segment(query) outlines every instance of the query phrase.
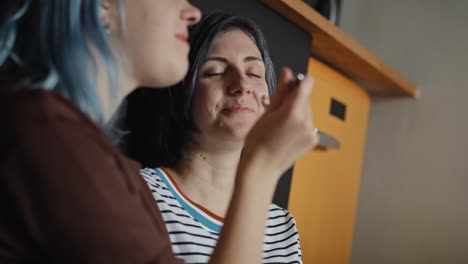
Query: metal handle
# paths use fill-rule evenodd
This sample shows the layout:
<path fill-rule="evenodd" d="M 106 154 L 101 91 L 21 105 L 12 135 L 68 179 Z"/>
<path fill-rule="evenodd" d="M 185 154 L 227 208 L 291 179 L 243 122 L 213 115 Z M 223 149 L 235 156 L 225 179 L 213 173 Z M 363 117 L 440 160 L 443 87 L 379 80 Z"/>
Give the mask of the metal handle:
<path fill-rule="evenodd" d="M 337 139 L 330 135 L 320 130 L 319 129 L 317 133 L 319 136 L 319 142 L 317 146 L 317 148 L 322 149 L 339 149 L 341 144 L 340 143 Z"/>

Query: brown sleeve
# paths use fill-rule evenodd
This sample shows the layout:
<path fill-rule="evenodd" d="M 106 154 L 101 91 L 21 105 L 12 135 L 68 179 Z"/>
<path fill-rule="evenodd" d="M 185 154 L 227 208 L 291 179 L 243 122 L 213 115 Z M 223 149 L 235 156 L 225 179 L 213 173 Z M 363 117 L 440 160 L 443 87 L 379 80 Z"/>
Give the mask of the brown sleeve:
<path fill-rule="evenodd" d="M 146 203 L 144 198 L 148 191 L 137 171 L 130 175 L 125 172 L 125 160 L 117 152 L 112 153 L 104 143 L 92 136 L 92 132 L 79 122 L 66 120 L 34 127 L 28 134 L 35 137 L 24 137 L 20 146 L 6 163 L 5 188 L 9 192 L 6 196 L 14 207 L 22 229 L 47 258 L 60 263 L 183 263 L 173 255 L 169 238 L 160 214 L 152 212 L 153 208 Z"/>

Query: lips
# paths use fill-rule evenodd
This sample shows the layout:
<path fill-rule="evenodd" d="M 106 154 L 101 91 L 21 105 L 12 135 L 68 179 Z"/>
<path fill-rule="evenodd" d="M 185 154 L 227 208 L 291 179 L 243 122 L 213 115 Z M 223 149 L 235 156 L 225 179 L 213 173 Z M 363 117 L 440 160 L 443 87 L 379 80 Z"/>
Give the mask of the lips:
<path fill-rule="evenodd" d="M 176 38 L 186 43 L 188 43 L 188 39 L 189 35 L 188 33 L 178 33 L 180 34 L 176 34 Z"/>
<path fill-rule="evenodd" d="M 254 112 L 252 108 L 246 106 L 240 105 L 231 105 L 233 106 L 229 106 L 222 109 L 223 112 L 230 113 L 252 113 Z"/>

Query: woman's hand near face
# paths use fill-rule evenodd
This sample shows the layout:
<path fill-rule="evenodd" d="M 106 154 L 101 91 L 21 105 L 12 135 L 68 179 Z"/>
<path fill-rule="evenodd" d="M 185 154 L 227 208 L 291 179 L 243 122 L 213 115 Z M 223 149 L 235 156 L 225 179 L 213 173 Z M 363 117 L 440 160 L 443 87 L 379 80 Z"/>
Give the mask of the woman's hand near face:
<path fill-rule="evenodd" d="M 271 100 L 271 103 L 263 115 L 252 128 L 247 137 L 246 142 L 241 160 L 242 166 L 252 166 L 262 168 L 262 173 L 258 175 L 260 182 L 271 181 L 275 184 L 284 171 L 288 169 L 293 163 L 297 159 L 306 152 L 311 150 L 317 144 L 318 140 L 315 130 L 309 98 L 313 85 L 313 81 L 310 77 L 306 77 L 297 87 L 290 87 L 289 83 L 294 78 L 291 70 L 286 68 L 282 72 L 280 82 L 277 90 Z"/>

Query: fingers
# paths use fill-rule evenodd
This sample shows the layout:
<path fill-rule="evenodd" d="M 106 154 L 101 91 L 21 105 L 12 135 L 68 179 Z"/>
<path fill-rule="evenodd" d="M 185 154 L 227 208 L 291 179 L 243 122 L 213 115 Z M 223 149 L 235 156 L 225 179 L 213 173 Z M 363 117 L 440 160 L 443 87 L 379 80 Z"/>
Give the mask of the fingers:
<path fill-rule="evenodd" d="M 291 93 L 290 98 L 288 98 L 288 102 L 295 106 L 299 107 L 309 103 L 309 98 L 313 88 L 314 82 L 313 78 L 309 76 L 306 76 L 303 81 L 299 83 L 298 87 L 294 88 L 290 93 Z"/>
<path fill-rule="evenodd" d="M 303 80 L 292 83 L 291 81 L 295 80 L 293 73 L 290 68 L 284 68 L 282 71 L 278 87 L 274 95 L 271 100 L 271 103 L 269 107 L 270 110 L 278 110 L 281 108 L 288 117 L 286 118 L 293 123 L 299 124 L 297 132 L 304 131 L 302 141 L 306 146 L 314 148 L 318 144 L 320 139 L 313 120 L 313 115 L 310 103 L 310 97 L 314 84 L 314 78 L 305 75 Z"/>
<path fill-rule="evenodd" d="M 316 128 L 310 103 L 310 95 L 312 91 L 314 83 L 313 78 L 309 77 L 305 77 L 297 86 L 291 89 L 290 93 L 286 99 L 282 106 L 285 110 L 289 112 L 289 119 L 297 122 L 301 124 L 299 127 L 301 127 L 303 132 L 304 138 L 302 138 L 304 146 L 307 146 L 308 149 L 314 149 L 319 142 L 319 136 L 318 131 Z"/>
<path fill-rule="evenodd" d="M 282 70 L 277 88 L 274 94 L 271 99 L 270 109 L 276 109 L 282 104 L 283 100 L 287 97 L 290 92 L 288 88 L 289 88 L 289 83 L 293 78 L 293 73 L 291 69 L 286 67 L 282 69 Z"/>
<path fill-rule="evenodd" d="M 281 73 L 280 80 L 276 91 L 274 95 L 272 96 L 271 101 L 270 109 L 274 110 L 278 108 L 283 104 L 287 102 L 292 107 L 299 106 L 303 105 L 308 102 L 314 83 L 313 78 L 309 76 L 305 76 L 302 81 L 298 81 L 296 85 L 290 83 L 295 79 L 292 72 L 290 68 L 284 67 Z"/>

